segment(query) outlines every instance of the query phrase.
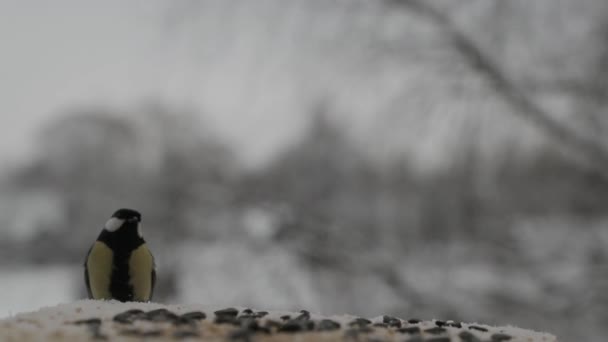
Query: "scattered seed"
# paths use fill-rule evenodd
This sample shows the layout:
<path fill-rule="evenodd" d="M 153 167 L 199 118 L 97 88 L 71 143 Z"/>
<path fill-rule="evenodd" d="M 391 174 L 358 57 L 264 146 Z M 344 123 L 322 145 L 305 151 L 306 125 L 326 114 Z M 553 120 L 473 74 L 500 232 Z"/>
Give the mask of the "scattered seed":
<path fill-rule="evenodd" d="M 146 315 L 143 310 L 136 309 L 132 309 L 118 314 L 113 317 L 113 321 L 120 323 L 127 324 L 132 324 L 135 320 L 140 319 L 145 319 Z"/>
<path fill-rule="evenodd" d="M 409 319 L 407 322 L 411 324 L 417 324 L 421 322 L 421 320 L 419 319 L 415 319 L 415 318 L 413 319 Z"/>
<path fill-rule="evenodd" d="M 192 319 L 183 316 L 179 316 L 171 322 L 176 326 L 187 325 L 194 326 L 196 325 L 196 321 Z"/>
<path fill-rule="evenodd" d="M 238 326 L 241 324 L 239 320 L 232 316 L 223 316 L 219 315 L 221 316 L 216 316 L 214 323 L 219 324 L 230 324 Z"/>
<path fill-rule="evenodd" d="M 282 315 L 284 316 L 280 316 L 280 320 L 281 319 L 285 321 L 290 320 L 291 318 L 291 316 L 289 315 Z"/>
<path fill-rule="evenodd" d="M 484 332 L 486 332 L 489 330 L 487 329 L 486 328 L 475 325 L 471 325 L 467 328 L 469 329 L 476 330 Z"/>
<path fill-rule="evenodd" d="M 362 327 L 368 325 L 372 323 L 370 320 L 363 318 L 356 318 L 356 319 L 350 322 L 349 325 L 350 326 L 357 326 Z"/>
<path fill-rule="evenodd" d="M 101 319 L 97 318 L 89 318 L 91 319 L 86 319 L 74 321 L 73 324 L 80 325 L 101 325 Z"/>
<path fill-rule="evenodd" d="M 435 323 L 436 326 L 441 327 L 445 326 L 446 324 L 446 322 L 440 320 L 436 320 Z"/>
<path fill-rule="evenodd" d="M 182 314 L 180 317 L 195 320 L 202 320 L 206 318 L 206 314 L 204 312 L 198 311 L 192 311 L 194 312 L 190 312 Z"/>
<path fill-rule="evenodd" d="M 328 331 L 340 329 L 340 323 L 334 321 L 329 319 L 323 319 L 318 323 L 317 328 L 317 330 L 322 331 Z"/>
<path fill-rule="evenodd" d="M 217 316 L 227 316 L 236 317 L 238 313 L 238 310 L 234 308 L 225 308 L 227 309 L 223 309 L 215 311 L 214 314 Z"/>
<path fill-rule="evenodd" d="M 300 310 L 301 314 L 296 317 L 295 319 L 298 320 L 309 320 L 310 318 L 310 314 L 309 312 L 305 310 Z"/>
<path fill-rule="evenodd" d="M 150 321 L 157 322 L 164 322 L 168 321 L 173 322 L 177 320 L 179 316 L 176 314 L 166 309 L 162 308 L 160 309 L 152 310 L 145 313 L 145 319 Z"/>
<path fill-rule="evenodd" d="M 462 328 L 462 324 L 458 322 L 449 322 L 445 324 L 447 325 L 446 326 L 458 328 Z"/>

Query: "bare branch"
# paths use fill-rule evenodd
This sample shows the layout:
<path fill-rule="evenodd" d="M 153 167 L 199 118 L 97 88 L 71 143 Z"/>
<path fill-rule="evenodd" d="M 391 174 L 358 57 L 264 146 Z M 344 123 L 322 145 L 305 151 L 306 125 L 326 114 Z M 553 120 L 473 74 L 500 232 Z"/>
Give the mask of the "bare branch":
<path fill-rule="evenodd" d="M 513 107 L 513 113 L 529 121 L 549 137 L 574 151 L 586 161 L 598 175 L 608 181 L 608 150 L 597 140 L 580 134 L 574 130 L 556 120 L 547 112 L 520 90 L 501 68 L 487 53 L 453 23 L 448 16 L 435 8 L 424 0 L 385 0 L 389 5 L 398 6 L 420 14 L 435 24 L 448 38 L 454 49 L 462 55 L 469 66 L 487 80 L 496 93 L 504 99 L 506 103 Z"/>

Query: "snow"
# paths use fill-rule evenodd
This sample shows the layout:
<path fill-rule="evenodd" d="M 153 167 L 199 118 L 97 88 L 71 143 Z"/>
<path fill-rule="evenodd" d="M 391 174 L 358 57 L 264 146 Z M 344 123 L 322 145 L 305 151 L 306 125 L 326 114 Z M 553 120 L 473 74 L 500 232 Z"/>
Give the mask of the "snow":
<path fill-rule="evenodd" d="M 164 305 L 156 303 L 124 303 L 113 301 L 80 300 L 72 303 L 63 304 L 52 307 L 45 307 L 33 312 L 20 314 L 0 322 L 0 339 L 39 340 L 72 340 L 76 339 L 83 340 L 92 338 L 90 330 L 84 325 L 74 324 L 76 321 L 97 318 L 101 320 L 100 332 L 113 340 L 125 338 L 125 325 L 111 321 L 113 316 L 126 310 L 137 309 L 145 311 L 164 308 L 179 315 L 191 311 L 202 311 L 206 313 L 208 318 L 193 328 L 204 332 L 204 337 L 211 339 L 223 336 L 232 329 L 227 325 L 211 325 L 211 318 L 214 311 L 221 308 L 202 304 L 178 305 Z M 458 333 L 464 330 L 474 333 L 480 338 L 487 340 L 494 333 L 505 333 L 513 337 L 510 341 L 524 341 L 531 342 L 538 341 L 553 342 L 557 339 L 550 334 L 535 332 L 514 327 L 495 327 L 479 324 L 474 324 L 489 330 L 488 332 L 482 332 L 471 330 L 468 324 L 463 324 L 463 328 L 447 327 L 446 330 L 452 341 L 459 341 Z M 343 336 L 343 330 L 356 316 L 342 315 L 325 316 L 312 313 L 310 319 L 317 320 L 328 318 L 338 322 L 342 325 L 343 329 L 335 332 L 331 336 L 326 333 L 313 332 L 295 335 L 287 334 L 279 334 L 284 341 L 296 340 L 301 341 L 309 340 L 314 341 L 323 333 L 323 340 L 341 340 Z M 164 336 L 179 329 L 164 322 L 146 322 L 138 321 L 132 324 L 141 330 L 160 329 Z M 378 337 L 388 341 L 400 338 L 400 334 L 395 334 L 383 329 L 374 329 L 370 336 Z M 300 312 L 270 311 L 268 315 L 261 320 L 271 319 L 280 322 L 282 315 L 288 314 L 295 318 Z M 422 330 L 436 326 L 435 321 L 425 321 L 417 324 Z M 373 323 L 382 321 L 383 317 L 379 316 L 371 319 Z M 310 338 L 301 338 L 305 336 Z"/>

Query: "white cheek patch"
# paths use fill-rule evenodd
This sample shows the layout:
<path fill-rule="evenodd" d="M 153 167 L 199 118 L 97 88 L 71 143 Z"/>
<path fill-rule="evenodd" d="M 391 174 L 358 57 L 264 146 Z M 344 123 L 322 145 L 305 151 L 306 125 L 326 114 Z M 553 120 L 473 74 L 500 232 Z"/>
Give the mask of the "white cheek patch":
<path fill-rule="evenodd" d="M 137 226 L 137 232 L 140 238 L 143 238 L 143 236 L 141 228 L 141 223 L 138 223 Z"/>
<path fill-rule="evenodd" d="M 117 230 L 123 225 L 124 221 L 124 220 L 116 218 L 117 217 L 111 217 L 105 224 L 104 228 L 110 232 L 113 232 Z"/>

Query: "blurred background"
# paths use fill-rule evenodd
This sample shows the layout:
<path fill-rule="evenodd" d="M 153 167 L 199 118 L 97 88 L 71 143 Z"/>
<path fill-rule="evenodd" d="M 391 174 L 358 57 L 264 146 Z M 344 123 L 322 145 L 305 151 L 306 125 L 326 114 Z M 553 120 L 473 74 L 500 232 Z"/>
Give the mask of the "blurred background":
<path fill-rule="evenodd" d="M 105 221 L 120 206 L 142 211 L 144 234 L 157 258 L 159 280 L 154 301 L 278 309 L 307 309 L 325 314 L 394 315 L 406 318 L 449 319 L 546 330 L 566 341 L 591 341 L 608 333 L 608 60 L 608 3 L 604 0 L 458 0 L 336 0 L 76 1 L 0 1 L 0 128 L 0 316 L 85 297 L 82 261 Z"/>

